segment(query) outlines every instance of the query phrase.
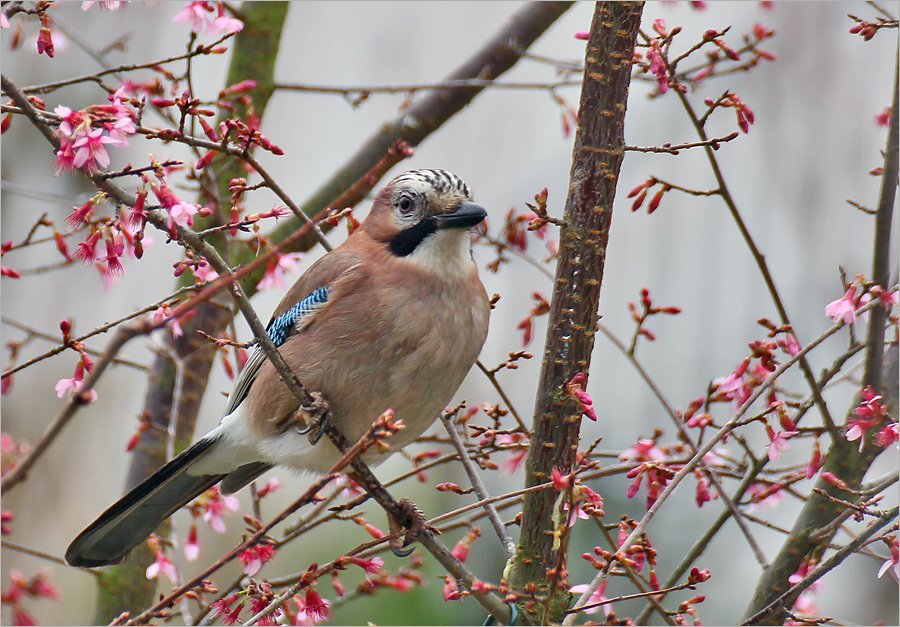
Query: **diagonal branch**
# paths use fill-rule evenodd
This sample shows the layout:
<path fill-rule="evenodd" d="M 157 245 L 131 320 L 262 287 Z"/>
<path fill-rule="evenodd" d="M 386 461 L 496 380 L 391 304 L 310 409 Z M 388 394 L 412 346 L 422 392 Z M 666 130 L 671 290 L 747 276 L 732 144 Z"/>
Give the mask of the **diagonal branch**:
<path fill-rule="evenodd" d="M 793 528 L 778 554 L 761 576 L 748 610 L 747 615 L 762 616 L 768 624 L 783 624 L 790 607 L 775 603 L 789 586 L 788 578 L 795 573 L 804 559 L 820 551 L 835 535 L 838 527 L 831 525 L 845 509 L 828 496 L 841 496 L 842 490 L 820 478 L 815 485 L 821 492 L 811 494 L 796 520 Z M 895 71 L 891 122 L 885 155 L 884 176 L 875 224 L 873 281 L 884 281 L 883 287 L 887 287 L 890 251 L 890 231 L 898 173 L 898 117 L 900 113 L 900 100 L 898 96 L 898 78 Z M 898 346 L 894 344 L 884 351 L 884 328 L 887 311 L 879 305 L 870 312 L 865 371 L 862 386 L 870 385 L 886 398 L 886 406 L 896 408 Z M 858 488 L 873 461 L 883 450 L 876 444 L 873 430 L 864 440 L 864 447 L 859 449 L 844 437 L 835 438 L 825 456 L 823 471 L 830 472 L 852 489 Z M 854 400 L 854 407 L 861 401 L 858 396 Z M 896 65 L 900 68 L 900 50 Z M 761 614 L 764 607 L 772 610 Z"/>

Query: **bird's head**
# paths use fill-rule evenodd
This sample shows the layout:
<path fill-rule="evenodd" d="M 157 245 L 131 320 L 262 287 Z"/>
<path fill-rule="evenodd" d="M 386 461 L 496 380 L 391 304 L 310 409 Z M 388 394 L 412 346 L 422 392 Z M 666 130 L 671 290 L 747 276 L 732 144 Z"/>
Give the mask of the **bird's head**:
<path fill-rule="evenodd" d="M 387 184 L 378 195 L 370 213 L 360 228 L 377 241 L 387 244 L 392 254 L 430 265 L 451 261 L 462 252 L 463 261 L 469 258 L 469 229 L 482 222 L 486 216 L 485 209 L 473 203 L 469 188 L 458 176 L 443 170 L 433 169 L 419 169 L 402 173 Z"/>

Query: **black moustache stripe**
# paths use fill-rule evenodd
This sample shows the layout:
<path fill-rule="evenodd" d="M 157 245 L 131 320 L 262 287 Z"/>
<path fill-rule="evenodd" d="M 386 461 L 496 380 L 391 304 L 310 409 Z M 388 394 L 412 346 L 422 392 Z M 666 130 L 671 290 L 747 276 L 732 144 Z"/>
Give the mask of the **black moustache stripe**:
<path fill-rule="evenodd" d="M 436 222 L 433 217 L 429 217 L 410 227 L 401 232 L 390 241 L 389 247 L 392 253 L 399 257 L 404 257 L 409 255 L 414 252 L 419 245 L 429 236 L 436 232 L 437 228 Z"/>

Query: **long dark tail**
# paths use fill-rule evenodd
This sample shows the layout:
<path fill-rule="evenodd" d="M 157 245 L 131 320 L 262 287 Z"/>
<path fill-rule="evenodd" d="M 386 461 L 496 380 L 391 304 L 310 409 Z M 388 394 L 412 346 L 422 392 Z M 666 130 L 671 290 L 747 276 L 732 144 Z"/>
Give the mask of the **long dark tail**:
<path fill-rule="evenodd" d="M 118 563 L 135 547 L 145 540 L 165 519 L 200 494 L 224 478 L 226 474 L 191 476 L 187 471 L 197 461 L 211 450 L 217 440 L 213 438 L 203 438 L 185 450 L 136 487 L 108 509 L 73 541 L 66 552 L 66 560 L 71 566 L 92 567 Z"/>

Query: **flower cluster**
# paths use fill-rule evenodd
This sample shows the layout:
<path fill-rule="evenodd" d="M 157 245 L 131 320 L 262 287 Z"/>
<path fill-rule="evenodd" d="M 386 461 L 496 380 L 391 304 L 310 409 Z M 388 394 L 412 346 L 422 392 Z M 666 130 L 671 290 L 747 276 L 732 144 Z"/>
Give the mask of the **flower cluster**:
<path fill-rule="evenodd" d="M 658 208 L 664 194 L 672 189 L 671 186 L 653 177 L 651 177 L 633 189 L 627 194 L 627 198 L 632 198 L 636 197 L 630 209 L 634 212 L 641 208 L 651 188 L 659 184 L 660 188 L 653 196 L 647 208 L 648 215 L 652 213 Z"/>
<path fill-rule="evenodd" d="M 861 393 L 862 403 L 852 411 L 853 415 L 848 417 L 846 437 L 849 442 L 859 440 L 859 453 L 863 450 L 866 440 L 867 431 L 889 420 L 888 412 L 881 403 L 882 396 L 875 393 L 871 387 L 866 387 Z M 876 437 L 876 443 L 882 448 L 898 441 L 898 426 L 896 422 L 890 422 L 887 426 L 881 429 Z"/>
<path fill-rule="evenodd" d="M 882 306 L 889 310 L 898 304 L 898 291 L 888 291 L 876 284 L 868 283 L 863 276 L 857 276 L 855 281 L 847 287 L 845 294 L 840 298 L 829 303 L 825 309 L 825 315 L 835 321 L 842 320 L 846 324 L 854 324 L 857 319 L 857 310 L 874 298 L 878 298 Z M 860 293 L 856 294 L 859 287 Z"/>
<path fill-rule="evenodd" d="M 59 138 L 60 146 L 56 153 L 57 158 L 53 165 L 56 172 L 73 172 L 80 169 L 89 175 L 98 174 L 100 167 L 109 167 L 110 159 L 106 146 L 124 147 L 128 145 L 127 136 L 135 133 L 134 121 L 136 114 L 122 88 L 108 96 L 111 104 L 90 106 L 82 110 L 74 111 L 64 106 L 57 106 L 54 111 L 60 119 L 60 124 L 55 134 Z"/>
<path fill-rule="evenodd" d="M 597 421 L 597 415 L 593 406 L 593 401 L 591 397 L 584 388 L 586 381 L 583 373 L 580 372 L 575 374 L 571 380 L 566 385 L 566 392 L 577 400 L 583 416 L 595 422 Z"/>
<path fill-rule="evenodd" d="M 0 594 L 0 602 L 11 607 L 12 611 L 12 625 L 36 625 L 37 623 L 33 616 L 23 607 L 23 601 L 28 598 L 37 599 L 45 598 L 55 600 L 60 598 L 59 592 L 54 585 L 50 583 L 46 573 L 40 572 L 28 579 L 20 570 L 13 569 L 9 571 L 11 585 Z"/>
<path fill-rule="evenodd" d="M 745 133 L 749 133 L 749 128 L 755 121 L 755 116 L 753 112 L 735 93 L 728 92 L 716 100 L 707 97 L 704 101 L 708 108 L 707 115 L 717 108 L 734 108 L 737 118 L 738 125 L 741 131 Z"/>
<path fill-rule="evenodd" d="M 493 272 L 498 272 L 500 265 L 509 261 L 503 254 L 507 248 L 524 255 L 528 248 L 528 233 L 531 232 L 544 243 L 549 255 L 543 260 L 547 263 L 558 256 L 558 241 L 548 236 L 550 223 L 560 226 L 565 225 L 562 220 L 550 216 L 547 212 L 548 191 L 546 187 L 534 196 L 536 204 L 525 203 L 529 210 L 519 213 L 514 207 L 509 209 L 505 217 L 503 226 L 495 241 L 489 238 L 489 244 L 497 250 L 497 258 L 486 266 Z M 487 229 L 483 222 L 478 228 Z"/>
<path fill-rule="evenodd" d="M 643 336 L 649 341 L 655 341 L 655 335 L 644 327 L 644 323 L 652 316 L 661 314 L 666 315 L 677 315 L 681 313 L 681 308 L 672 306 L 662 307 L 654 306 L 648 289 L 643 287 L 641 290 L 641 309 L 639 310 L 636 304 L 632 302 L 627 303 L 633 320 L 637 323 L 631 349 L 633 351 L 639 336 Z"/>
<path fill-rule="evenodd" d="M 189 3 L 171 20 L 176 23 L 190 22 L 192 32 L 199 34 L 204 31 L 208 34 L 215 35 L 236 33 L 243 29 L 243 22 L 227 15 L 224 2 L 193 1 Z"/>

